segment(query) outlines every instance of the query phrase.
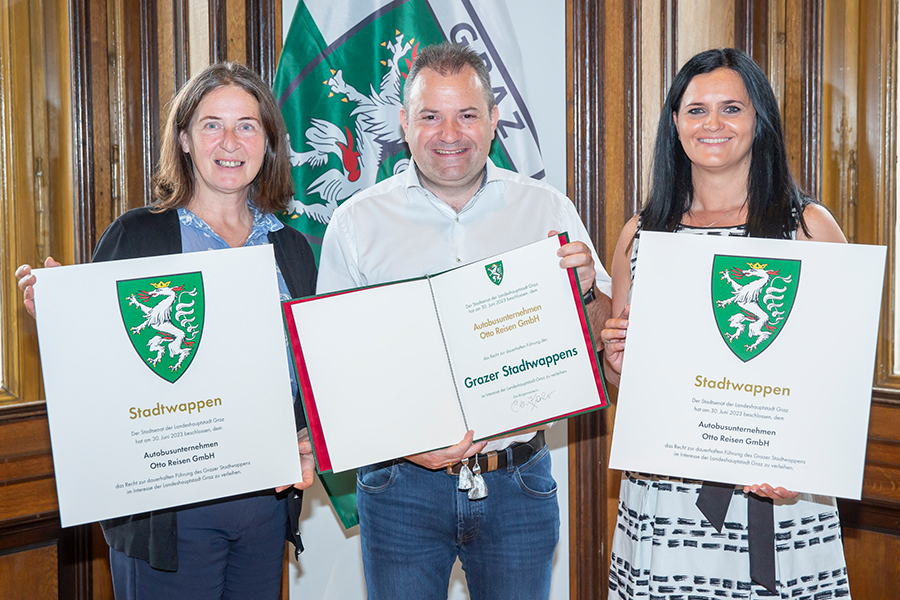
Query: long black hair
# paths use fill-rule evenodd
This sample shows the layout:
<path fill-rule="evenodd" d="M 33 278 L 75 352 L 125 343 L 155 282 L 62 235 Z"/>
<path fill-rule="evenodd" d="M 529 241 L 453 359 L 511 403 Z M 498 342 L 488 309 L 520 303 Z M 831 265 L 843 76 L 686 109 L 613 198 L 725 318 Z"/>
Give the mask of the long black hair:
<path fill-rule="evenodd" d="M 746 236 L 754 237 L 789 239 L 799 225 L 808 234 L 802 215 L 803 208 L 813 200 L 801 192 L 791 172 L 787 157 L 782 124 L 777 102 L 771 87 L 762 70 L 748 55 L 737 49 L 725 48 L 704 51 L 691 58 L 678 72 L 667 95 L 658 126 L 650 192 L 641 214 L 641 227 L 646 230 L 674 231 L 690 208 L 693 200 L 692 165 L 681 144 L 673 117 L 678 112 L 685 90 L 695 76 L 723 68 L 731 69 L 740 75 L 756 112 L 756 125 L 752 144 L 748 186 Z"/>

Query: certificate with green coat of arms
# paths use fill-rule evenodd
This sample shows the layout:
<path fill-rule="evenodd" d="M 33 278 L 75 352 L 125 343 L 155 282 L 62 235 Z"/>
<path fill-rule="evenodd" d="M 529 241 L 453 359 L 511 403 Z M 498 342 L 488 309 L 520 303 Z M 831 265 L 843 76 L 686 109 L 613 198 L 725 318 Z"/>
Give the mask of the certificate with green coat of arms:
<path fill-rule="evenodd" d="M 796 491 L 859 499 L 861 493 L 885 259 L 885 247 L 651 232 L 641 232 L 610 462 L 610 468 L 742 485 L 767 483 Z"/>
<path fill-rule="evenodd" d="M 284 307 L 318 470 L 335 472 L 457 444 L 471 428 L 477 440 L 509 433 L 607 406 L 605 391 L 575 271 L 560 269 L 557 251 L 567 238 L 563 234 L 436 275 L 287 302 Z"/>
<path fill-rule="evenodd" d="M 61 521 L 66 526 L 166 508 L 290 484 L 301 480 L 286 344 L 272 246 L 268 245 L 36 270 L 35 299 L 39 340 Z"/>

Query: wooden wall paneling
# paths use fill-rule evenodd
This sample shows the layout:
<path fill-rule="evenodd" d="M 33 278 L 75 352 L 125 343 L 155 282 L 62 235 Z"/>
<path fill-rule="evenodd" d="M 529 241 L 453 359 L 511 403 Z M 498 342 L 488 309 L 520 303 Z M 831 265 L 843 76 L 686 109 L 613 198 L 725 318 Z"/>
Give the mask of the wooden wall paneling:
<path fill-rule="evenodd" d="M 2 598 L 57 598 L 70 598 L 58 584 L 62 569 L 57 560 L 57 543 L 61 534 L 57 514 L 57 504 L 49 435 L 45 413 L 40 402 L 6 407 L 0 414 L 0 559 L 6 566 L 0 566 L 0 589 L 7 589 Z M 42 548 L 42 552 L 35 552 L 35 548 Z"/>
<path fill-rule="evenodd" d="M 607 266 L 611 269 L 611 261 L 619 233 L 614 225 L 621 221 L 621 225 L 639 211 L 644 193 L 643 183 L 641 178 L 643 161 L 641 142 L 643 137 L 641 116 L 642 98 L 642 2 L 623 3 L 622 26 L 624 55 L 622 57 L 623 92 L 624 104 L 621 108 L 625 113 L 622 120 L 624 127 L 621 138 L 623 181 L 623 201 L 621 210 L 607 210 L 607 249 L 606 258 Z"/>
<path fill-rule="evenodd" d="M 863 499 L 886 506 L 892 505 L 900 521 L 900 404 L 890 401 L 875 401 L 871 408 L 868 443 L 866 459 L 866 469 L 863 487 Z M 896 534 L 900 535 L 900 527 L 896 527 Z"/>
<path fill-rule="evenodd" d="M 208 0 L 188 0 L 188 22 L 190 26 L 190 73 L 197 73 L 211 63 L 210 56 L 210 6 Z"/>
<path fill-rule="evenodd" d="M 637 206 L 633 207 L 634 212 L 641 205 L 649 189 L 655 139 L 659 118 L 665 98 L 668 65 L 667 60 L 670 55 L 667 48 L 671 40 L 666 0 L 643 0 L 640 4 L 640 46 L 638 50 L 640 57 L 639 77 L 640 101 L 638 102 L 640 119 L 636 130 L 641 134 L 636 145 L 640 153 L 640 187 L 637 196 Z"/>
<path fill-rule="evenodd" d="M 114 596 L 109 559 L 109 547 L 106 542 L 99 524 L 94 522 L 91 526 L 91 545 L 90 553 L 92 592 L 90 600 L 114 600 Z"/>
<path fill-rule="evenodd" d="M 268 34 L 274 41 L 275 68 L 282 52 L 284 26 L 282 17 L 283 7 L 282 0 L 271 0 L 275 17 L 275 29 Z"/>
<path fill-rule="evenodd" d="M 862 243 L 885 244 L 889 247 L 868 442 L 861 502 L 839 501 L 843 537 L 852 594 L 858 598 L 894 597 L 900 585 L 900 444 L 900 380 L 895 374 L 896 313 L 893 300 L 896 295 L 896 253 L 897 109 L 897 4 L 896 0 L 864 2 L 845 0 L 821 4 L 822 96 L 821 195 L 827 206 L 834 212 L 848 239 Z"/>
<path fill-rule="evenodd" d="M 777 100 L 780 113 L 784 118 L 785 112 L 785 78 L 786 74 L 785 61 L 787 30 L 787 0 L 768 0 L 768 19 L 766 36 L 769 42 L 768 63 L 760 62 L 767 73 Z"/>
<path fill-rule="evenodd" d="M 820 49 L 822 0 L 786 0 L 785 11 L 783 71 L 784 75 L 783 116 L 788 154 L 794 174 L 807 192 L 817 197 L 820 193 L 819 170 L 821 123 L 821 54 Z"/>
<path fill-rule="evenodd" d="M 49 145 L 46 116 L 44 41 L 44 18 L 42 2 L 30 2 L 28 6 L 28 40 L 31 46 L 30 51 L 31 105 L 27 111 L 31 117 L 31 155 L 29 159 L 32 163 L 32 190 L 35 214 L 35 241 L 38 263 L 43 262 L 50 253 L 50 245 L 51 213 L 48 182 L 50 178 Z"/>
<path fill-rule="evenodd" d="M 227 11 L 227 0 L 209 0 L 209 31 L 210 53 L 210 63 L 226 60 L 228 56 L 228 34 Z"/>
<path fill-rule="evenodd" d="M 641 21 L 643 6 L 641 1 L 585 3 L 569 0 L 567 4 L 567 38 L 575 41 L 567 48 L 567 63 L 570 67 L 567 83 L 568 115 L 568 192 L 583 219 L 604 264 L 609 267 L 619 230 L 638 207 L 642 186 L 640 174 L 641 156 Z M 570 598 L 606 598 L 609 563 L 609 544 L 614 526 L 620 474 L 606 469 L 614 407 L 569 421 L 570 521 Z"/>
<path fill-rule="evenodd" d="M 92 109 L 91 25 L 90 12 L 91 0 L 71 0 L 69 16 L 71 27 L 72 80 L 73 134 L 73 162 L 75 197 L 75 258 L 77 262 L 88 262 L 95 242 L 94 233 L 94 213 L 93 192 L 95 185 L 94 179 L 93 116 Z"/>
<path fill-rule="evenodd" d="M 568 196 L 573 199 L 599 252 L 604 252 L 605 248 L 597 234 L 602 225 L 603 213 L 601 184 L 605 178 L 601 130 L 605 115 L 601 95 L 604 91 L 601 83 L 597 81 L 604 55 L 605 2 L 582 3 L 576 0 L 566 0 L 566 37 L 574 42 L 567 46 L 567 124 L 568 129 L 567 160 Z M 573 600 L 585 598 L 606 598 L 605 578 L 609 559 L 604 560 L 604 541 L 607 537 L 604 511 L 600 509 L 605 493 L 604 467 L 606 454 L 601 441 L 606 410 L 570 419 L 568 423 L 569 455 L 569 480 L 579 482 L 570 488 L 569 503 L 570 575 L 570 596 Z"/>
<path fill-rule="evenodd" d="M 676 71 L 677 28 L 675 24 L 677 20 L 677 0 L 661 0 L 660 21 L 660 43 L 662 78 L 662 93 L 664 98 L 674 78 Z"/>
<path fill-rule="evenodd" d="M 276 21 L 281 11 L 280 2 L 277 8 L 275 0 L 245 0 L 246 28 L 245 34 L 246 44 L 246 64 L 257 72 L 269 86 L 273 84 L 278 55 L 276 51 L 280 50 L 281 30 Z"/>
<path fill-rule="evenodd" d="M 859 41 L 859 6 L 854 0 L 847 2 L 826 2 L 823 7 L 822 28 L 823 43 L 822 54 L 822 123 L 820 149 L 821 155 L 820 198 L 823 203 L 835 216 L 849 241 L 855 241 L 855 224 L 858 172 L 857 124 L 855 120 L 858 113 Z"/>
<path fill-rule="evenodd" d="M 896 40 L 897 6 L 895 1 L 882 0 L 860 5 L 860 41 L 866 45 L 859 55 L 859 85 L 858 130 L 860 137 L 858 161 L 858 209 L 856 213 L 855 232 L 860 243 L 895 243 L 895 229 L 890 208 L 896 200 L 896 125 L 895 121 L 896 101 Z"/>
<path fill-rule="evenodd" d="M 604 250 L 598 250 L 601 260 L 606 265 L 611 265 L 618 234 L 626 219 L 626 205 L 634 203 L 634 190 L 628 188 L 632 178 L 626 171 L 631 165 L 626 161 L 632 150 L 626 142 L 633 111 L 629 105 L 627 85 L 632 81 L 632 74 L 626 76 L 625 57 L 632 44 L 632 40 L 626 38 L 626 17 L 632 18 L 634 2 L 607 2 L 605 6 L 603 43 L 605 48 L 598 79 L 604 107 L 601 135 L 603 154 L 605 165 L 603 179 L 599 181 L 602 206 L 598 213 L 599 221 L 597 230 L 589 230 L 596 246 L 602 246 Z M 628 23 L 629 30 L 634 26 Z"/>
<path fill-rule="evenodd" d="M 848 530 L 844 526 L 843 541 L 846 555 L 865 558 L 848 569 L 851 592 L 854 598 L 868 600 L 896 598 L 900 586 L 900 536 L 859 529 Z M 845 519 L 846 512 L 842 507 L 841 518 Z"/>
<path fill-rule="evenodd" d="M 0 556 L 0 595 L 6 600 L 46 600 L 58 598 L 59 590 L 56 576 L 57 556 L 57 549 L 53 546 L 45 546 L 27 550 L 10 555 Z"/>
<path fill-rule="evenodd" d="M 770 38 L 768 34 L 769 28 L 769 13 L 770 5 L 783 0 L 734 0 L 734 21 L 735 28 L 734 37 L 734 46 L 746 52 L 755 59 L 755 61 L 766 69 L 769 63 L 769 50 Z"/>
<path fill-rule="evenodd" d="M 126 24 L 124 3 L 113 0 L 107 3 L 107 48 L 109 136 L 108 142 L 110 163 L 110 203 L 113 219 L 124 213 L 128 208 L 128 186 L 129 174 L 125 167 L 131 162 L 132 153 L 128 143 L 129 139 L 136 139 L 129 136 L 134 130 L 126 125 L 129 115 L 125 104 L 127 86 L 126 71 L 126 47 L 125 36 L 136 28 L 139 30 L 140 19 L 129 19 Z"/>
<path fill-rule="evenodd" d="M 900 398 L 900 376 L 895 375 L 898 313 L 894 302 L 898 290 L 896 253 L 897 243 L 896 213 L 897 185 L 896 54 L 897 1 L 882 0 L 876 3 L 847 7 L 859 10 L 858 96 L 856 113 L 849 124 L 857 130 L 857 153 L 849 157 L 850 179 L 850 197 L 846 199 L 852 219 L 843 224 L 857 242 L 888 245 L 885 286 L 875 374 L 876 397 L 894 399 Z"/>
<path fill-rule="evenodd" d="M 45 30 L 43 54 L 45 65 L 45 107 L 48 141 L 48 194 L 52 217 L 50 221 L 50 254 L 65 264 L 72 264 L 75 260 L 75 191 L 73 185 L 73 142 L 72 69 L 69 50 L 70 36 L 67 0 L 43 0 Z M 37 397 L 43 397 L 42 388 Z"/>
<path fill-rule="evenodd" d="M 192 28 L 189 19 L 190 14 L 188 0 L 175 0 L 172 4 L 173 13 L 172 18 L 173 28 L 172 32 L 173 36 L 172 42 L 173 60 L 175 71 L 175 88 L 177 92 L 191 76 L 191 52 Z"/>
<path fill-rule="evenodd" d="M 28 353 L 21 344 L 34 341 L 34 326 L 23 319 L 24 310 L 13 309 L 18 301 L 18 294 L 14 284 L 5 274 L 12 273 L 18 260 L 35 260 L 37 256 L 34 242 L 35 220 L 32 206 L 33 166 L 30 154 L 30 111 L 21 109 L 23 105 L 30 106 L 30 55 L 31 47 L 29 43 L 22 44 L 21 31 L 28 31 L 28 4 L 4 1 L 0 5 L 0 76 L 0 134 L 0 163 L 2 167 L 2 196 L 0 200 L 0 215 L 5 231 L 22 231 L 22 237 L 4 235 L 0 241 L 0 273 L 5 275 L 0 284 L 0 304 L 13 310 L 4 311 L 0 320 L 2 373 L 0 391 L 0 403 L 7 405 L 21 401 L 27 397 L 27 379 L 23 378 L 22 363 Z"/>
<path fill-rule="evenodd" d="M 678 69 L 695 54 L 706 49 L 720 47 L 731 47 L 735 45 L 735 6 L 733 0 L 673 0 L 675 4 L 675 27 L 677 32 L 675 48 L 676 58 L 675 64 Z"/>
<path fill-rule="evenodd" d="M 227 45 L 224 59 L 246 63 L 248 59 L 247 37 L 248 19 L 246 0 L 224 0 L 226 7 L 226 23 Z"/>
<path fill-rule="evenodd" d="M 93 160 L 93 187 L 90 191 L 93 217 L 93 229 L 90 233 L 91 244 L 89 248 L 90 252 L 102 233 L 117 215 L 117 208 L 113 202 L 112 183 L 112 148 L 110 142 L 111 124 L 109 108 L 110 86 L 108 63 L 108 3 L 115 0 L 94 1 L 88 14 L 90 31 L 89 52 L 92 58 L 89 64 L 89 71 L 91 79 L 90 108 L 92 113 L 90 138 Z"/>
<path fill-rule="evenodd" d="M 98 143 L 106 146 L 109 159 L 110 218 L 113 219 L 129 209 L 147 204 L 151 201 L 150 180 L 158 154 L 158 53 L 155 46 L 157 13 L 154 0 L 140 0 L 136 7 L 125 0 L 109 0 L 106 7 L 107 21 L 107 45 L 106 49 L 108 73 L 105 90 L 108 96 L 106 116 L 108 131 L 99 128 L 93 132 Z M 97 237 L 101 234 L 110 221 L 97 222 Z M 135 9 L 137 18 L 133 18 L 131 11 Z"/>
<path fill-rule="evenodd" d="M 148 204 L 152 201 L 152 187 L 150 182 L 159 154 L 160 106 L 158 102 L 159 95 L 159 53 L 157 48 L 155 0 L 139 0 L 139 19 L 129 19 L 125 20 L 124 55 L 126 84 L 124 100 L 125 126 L 127 130 L 126 157 L 132 157 L 123 163 L 128 207 L 132 208 Z"/>
<path fill-rule="evenodd" d="M 155 32 L 156 38 L 153 45 L 157 50 L 157 59 L 156 70 L 158 74 L 155 102 L 159 109 L 159 125 L 163 124 L 168 113 L 168 106 L 178 87 L 178 80 L 186 78 L 187 74 L 176 69 L 175 44 L 175 12 L 171 3 L 163 2 L 154 3 L 155 7 Z"/>
<path fill-rule="evenodd" d="M 10 410 L 5 412 L 4 419 L 0 425 L 3 436 L 0 446 L 0 523 L 8 525 L 12 522 L 39 519 L 44 515 L 58 510 L 50 449 L 49 429 L 42 411 L 30 410 Z"/>

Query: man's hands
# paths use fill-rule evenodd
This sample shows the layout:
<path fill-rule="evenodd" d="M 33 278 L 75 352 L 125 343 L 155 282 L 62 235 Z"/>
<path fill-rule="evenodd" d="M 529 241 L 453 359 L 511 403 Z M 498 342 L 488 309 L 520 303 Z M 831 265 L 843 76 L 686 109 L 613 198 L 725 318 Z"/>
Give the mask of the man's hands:
<path fill-rule="evenodd" d="M 561 268 L 576 268 L 579 281 L 580 291 L 582 295 L 588 292 L 594 284 L 596 277 L 593 258 L 589 248 L 584 242 L 577 241 L 575 242 L 570 242 L 560 247 L 556 254 L 561 258 L 560 263 Z M 552 230 L 548 233 L 548 237 L 553 237 L 558 235 L 558 231 Z"/>
<path fill-rule="evenodd" d="M 23 301 L 26 309 L 33 317 L 35 316 L 34 297 L 34 291 L 32 287 L 36 280 L 36 276 L 31 273 L 32 267 L 26 263 L 16 268 L 15 275 L 18 281 L 18 287 L 23 293 Z M 44 266 L 48 268 L 61 266 L 61 264 L 49 256 L 45 261 Z"/>
<path fill-rule="evenodd" d="M 303 428 L 298 434 L 298 448 L 300 455 L 302 475 L 302 481 L 289 486 L 281 486 L 274 489 L 277 493 L 292 487 L 301 490 L 309 488 L 314 483 L 315 467 L 315 461 L 312 446 L 309 435 L 308 428 Z"/>
<path fill-rule="evenodd" d="M 441 469 L 481 452 L 487 443 L 487 441 L 481 441 L 473 444 L 474 436 L 474 431 L 470 430 L 466 434 L 462 441 L 456 445 L 439 450 L 404 457 L 409 461 L 431 470 Z"/>

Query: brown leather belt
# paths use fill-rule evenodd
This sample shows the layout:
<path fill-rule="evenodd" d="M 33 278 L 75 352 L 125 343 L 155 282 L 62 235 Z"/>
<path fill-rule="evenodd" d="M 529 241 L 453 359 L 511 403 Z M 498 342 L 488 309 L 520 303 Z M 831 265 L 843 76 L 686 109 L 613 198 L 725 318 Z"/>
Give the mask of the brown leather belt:
<path fill-rule="evenodd" d="M 520 466 L 532 458 L 545 444 L 544 430 L 539 430 L 532 439 L 526 442 L 513 444 L 511 448 L 512 452 L 512 466 Z M 507 449 L 480 454 L 469 457 L 469 467 L 473 470 L 476 460 L 479 465 L 482 473 L 507 468 L 508 464 L 507 455 Z M 447 467 L 447 473 L 453 475 L 459 475 L 462 463 L 458 462 Z"/>

